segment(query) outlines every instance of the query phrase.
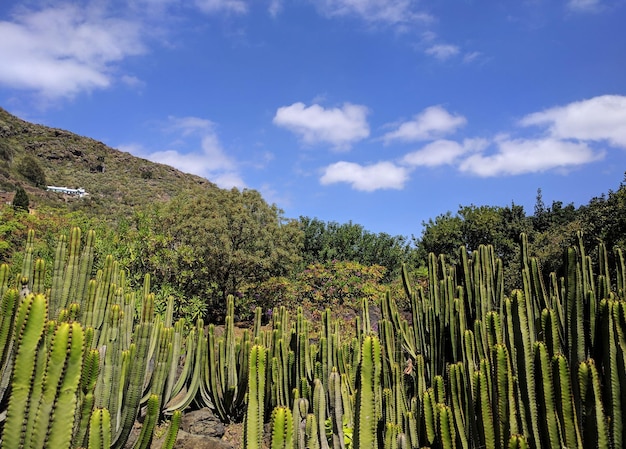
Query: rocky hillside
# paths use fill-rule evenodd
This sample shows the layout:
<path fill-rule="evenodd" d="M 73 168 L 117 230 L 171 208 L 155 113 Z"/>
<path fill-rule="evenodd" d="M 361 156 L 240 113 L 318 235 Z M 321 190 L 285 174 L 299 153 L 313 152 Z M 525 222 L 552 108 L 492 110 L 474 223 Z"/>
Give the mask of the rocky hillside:
<path fill-rule="evenodd" d="M 127 214 L 135 207 L 168 199 L 182 191 L 194 188 L 217 188 L 214 184 L 203 178 L 181 172 L 169 166 L 155 163 L 109 147 L 101 142 L 66 131 L 26 122 L 0 108 L 0 192 L 12 192 L 18 184 L 23 186 L 29 196 L 31 203 L 38 207 L 66 204 L 73 210 L 84 210 L 90 213 Z M 52 185 L 73 188 L 84 188 L 89 195 L 83 198 L 75 198 L 65 195 L 46 191 L 45 185 Z M 32 176 L 32 170 L 45 174 L 45 184 L 36 182 L 36 177 Z"/>

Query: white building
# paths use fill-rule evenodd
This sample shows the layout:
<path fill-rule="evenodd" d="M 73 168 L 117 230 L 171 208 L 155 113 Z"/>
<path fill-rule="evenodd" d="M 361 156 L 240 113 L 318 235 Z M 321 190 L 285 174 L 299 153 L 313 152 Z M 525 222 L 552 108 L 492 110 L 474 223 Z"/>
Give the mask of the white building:
<path fill-rule="evenodd" d="M 49 186 L 47 186 L 47 191 L 50 191 L 64 194 L 73 196 L 82 197 L 89 194 L 88 193 L 87 194 L 84 188 L 73 189 L 65 187 Z"/>

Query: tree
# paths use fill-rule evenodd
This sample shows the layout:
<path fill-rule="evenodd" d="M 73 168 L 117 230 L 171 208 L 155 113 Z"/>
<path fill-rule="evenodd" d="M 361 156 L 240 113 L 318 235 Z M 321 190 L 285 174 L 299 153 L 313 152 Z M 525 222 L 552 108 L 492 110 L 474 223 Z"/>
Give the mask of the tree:
<path fill-rule="evenodd" d="M 46 187 L 46 180 L 45 173 L 37 161 L 37 159 L 29 155 L 26 155 L 17 163 L 16 168 L 19 173 L 26 179 L 38 187 Z"/>
<path fill-rule="evenodd" d="M 398 275 L 403 262 L 408 262 L 412 255 L 413 250 L 405 236 L 394 236 L 384 233 L 373 233 L 366 230 L 361 225 L 350 222 L 342 224 L 335 222 L 326 223 L 316 218 L 301 216 L 298 221 L 304 234 L 303 261 L 305 266 L 311 264 L 332 262 L 333 260 L 357 262 L 364 265 L 380 265 L 385 267 L 385 282 L 389 281 Z"/>
<path fill-rule="evenodd" d="M 437 255 L 442 254 L 450 256 L 452 262 L 456 262 L 458 248 L 465 243 L 463 232 L 463 225 L 462 218 L 457 215 L 453 216 L 449 210 L 446 214 L 441 214 L 435 218 L 422 223 L 423 229 L 421 237 L 416 240 L 417 251 L 419 260 L 425 265 L 429 254 L 431 252 Z"/>
<path fill-rule="evenodd" d="M 28 211 L 30 202 L 29 203 L 29 198 L 26 192 L 22 186 L 17 186 L 16 192 L 12 204 L 13 208 L 17 210 Z"/>
<path fill-rule="evenodd" d="M 258 192 L 253 190 L 237 190 L 204 189 L 185 194 L 175 198 L 154 214 L 152 219 L 143 217 L 150 229 L 146 229 L 145 222 L 139 230 L 144 236 L 142 247 L 133 249 L 133 262 L 143 266 L 144 272 L 155 272 L 156 282 L 172 286 L 187 299 L 199 298 L 207 303 L 207 318 L 214 320 L 223 316 L 226 297 L 231 294 L 242 298 L 247 289 L 272 277 L 290 275 L 301 260 L 302 233 L 296 222 L 284 219 L 281 210 L 274 205 L 267 204 Z"/>

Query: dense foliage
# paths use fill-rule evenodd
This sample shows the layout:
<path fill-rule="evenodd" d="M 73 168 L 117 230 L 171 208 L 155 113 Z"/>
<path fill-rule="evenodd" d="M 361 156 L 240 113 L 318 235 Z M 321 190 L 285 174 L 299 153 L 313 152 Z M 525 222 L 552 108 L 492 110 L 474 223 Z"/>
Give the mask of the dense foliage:
<path fill-rule="evenodd" d="M 162 207 L 156 207 L 146 212 L 136 214 L 133 225 L 127 228 L 122 238 L 127 244 L 126 253 L 122 258 L 130 269 L 138 274 L 153 273 L 155 285 L 171 290 L 171 294 L 195 303 L 204 303 L 206 307 L 205 314 L 207 318 L 218 319 L 225 313 L 224 304 L 228 295 L 240 297 L 251 287 L 272 277 L 288 275 L 300 261 L 301 232 L 294 221 L 286 220 L 278 208 L 267 204 L 256 190 L 225 190 L 211 189 L 178 196 Z"/>
<path fill-rule="evenodd" d="M 30 202 L 27 194 L 23 187 L 19 186 L 16 189 L 15 195 L 12 204 L 13 208 L 17 210 L 28 211 Z"/>
<path fill-rule="evenodd" d="M 301 216 L 299 222 L 304 234 L 303 260 L 305 265 L 317 263 L 325 263 L 336 260 L 357 262 L 364 265 L 379 265 L 385 267 L 386 271 L 383 278 L 387 282 L 398 277 L 401 264 L 410 262 L 412 254 L 412 248 L 406 237 L 400 236 L 392 236 L 386 233 L 380 233 L 376 234 L 365 230 L 363 226 L 350 222 L 342 224 L 335 222 L 324 222 L 320 219 Z"/>
<path fill-rule="evenodd" d="M 17 171 L 27 180 L 37 187 L 46 187 L 46 178 L 45 173 L 35 157 L 27 155 L 21 159 L 17 162 L 16 167 Z"/>
<path fill-rule="evenodd" d="M 598 240 L 604 241 L 608 247 L 623 246 L 626 242 L 626 178 L 616 191 L 591 199 L 588 204 L 576 208 L 572 203 L 565 205 L 560 201 L 554 201 L 549 207 L 544 204 L 541 191 L 539 188 L 533 215 L 526 215 L 522 206 L 514 205 L 504 207 L 496 206 L 460 206 L 456 214 L 449 212 L 440 215 L 423 223 L 423 231 L 421 237 L 415 240 L 417 259 L 425 265 L 428 253 L 445 254 L 452 263 L 458 262 L 457 248 L 463 244 L 469 252 L 477 250 L 480 244 L 493 244 L 497 255 L 502 258 L 505 269 L 505 285 L 508 290 L 519 283 L 519 236 L 522 231 L 528 235 L 531 251 L 536 254 L 546 273 L 555 271 L 560 275 L 563 250 L 575 242 L 577 231 L 582 231 L 587 245 L 593 249 Z"/>

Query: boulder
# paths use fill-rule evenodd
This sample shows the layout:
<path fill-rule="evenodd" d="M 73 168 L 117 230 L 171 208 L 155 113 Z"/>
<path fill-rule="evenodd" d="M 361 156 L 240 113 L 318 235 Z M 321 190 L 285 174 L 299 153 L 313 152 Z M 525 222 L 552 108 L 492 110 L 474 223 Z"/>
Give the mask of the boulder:
<path fill-rule="evenodd" d="M 182 418 L 180 429 L 190 434 L 212 437 L 217 439 L 222 438 L 225 432 L 225 425 L 215 416 L 211 410 L 207 408 L 202 409 L 185 413 Z"/>

